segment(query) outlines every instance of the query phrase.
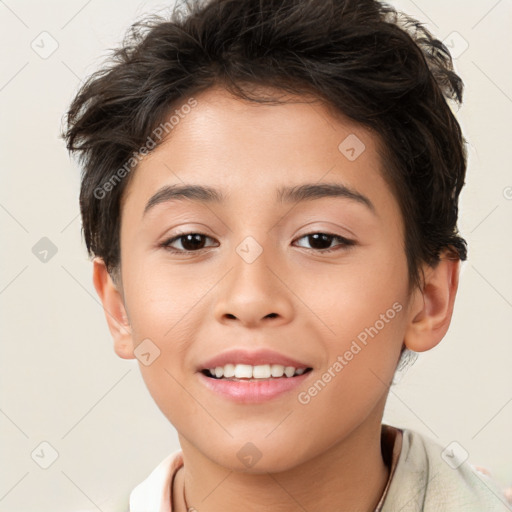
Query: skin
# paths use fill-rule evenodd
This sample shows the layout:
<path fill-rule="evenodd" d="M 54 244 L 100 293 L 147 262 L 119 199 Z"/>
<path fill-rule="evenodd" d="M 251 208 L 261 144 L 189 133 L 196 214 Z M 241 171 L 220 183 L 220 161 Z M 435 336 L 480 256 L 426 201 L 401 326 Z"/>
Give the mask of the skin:
<path fill-rule="evenodd" d="M 274 510 L 282 512 L 304 510 L 374 511 L 390 474 L 381 456 L 380 435 L 383 410 L 402 344 L 419 353 L 438 345 L 449 327 L 458 284 L 459 260 L 443 258 L 435 268 L 425 266 L 425 285 L 409 294 L 403 220 L 397 202 L 382 176 L 378 135 L 340 116 L 333 117 L 324 105 L 299 98 L 282 106 L 247 103 L 216 87 L 194 97 L 199 104 L 176 125 L 167 140 L 140 163 L 124 195 L 121 212 L 121 281 L 116 286 L 100 258 L 94 260 L 94 284 L 103 304 L 117 355 L 134 359 L 134 349 L 147 337 L 158 347 L 161 355 L 148 366 L 140 364 L 141 373 L 154 400 L 178 432 L 185 463 L 173 483 L 173 510 L 186 511 L 182 496 L 185 489 L 187 505 L 202 512 Z M 271 348 L 307 363 L 313 370 L 300 388 L 260 404 L 236 404 L 203 386 L 196 371 L 198 363 L 232 347 Z M 307 404 L 300 403 L 296 396 L 318 380 L 366 327 L 372 326 L 396 301 L 404 308 Z M 376 212 L 349 198 L 327 197 L 284 205 L 274 199 L 277 187 L 307 183 L 345 183 L 371 200 Z M 199 183 L 221 189 L 229 198 L 222 204 L 185 200 L 161 203 L 142 215 L 147 201 L 163 184 Z M 205 234 L 202 249 L 184 257 L 159 246 L 179 231 Z M 355 134 L 367 147 L 357 159 L 351 162 L 337 147 L 349 134 Z M 260 244 L 263 253 L 249 265 L 235 250 L 248 235 Z M 261 459 L 251 468 L 243 466 L 236 453 L 249 441 L 261 452 Z M 334 237 L 318 247 L 307 234 L 332 233 L 357 242 L 346 248 Z M 182 238 L 173 243 L 174 249 L 190 248 Z M 322 254 L 317 247 L 335 250 Z"/>

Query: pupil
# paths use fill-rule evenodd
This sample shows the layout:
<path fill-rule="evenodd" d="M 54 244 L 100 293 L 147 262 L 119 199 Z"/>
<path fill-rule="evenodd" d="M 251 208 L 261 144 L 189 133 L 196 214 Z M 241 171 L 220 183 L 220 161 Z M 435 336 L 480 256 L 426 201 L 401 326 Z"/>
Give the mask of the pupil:
<path fill-rule="evenodd" d="M 309 235 L 309 239 L 313 239 L 313 243 L 310 242 L 311 247 L 315 248 L 316 249 L 322 249 L 329 248 L 330 244 L 330 240 L 331 236 L 326 234 L 319 233 L 317 234 Z M 322 244 L 326 242 L 329 242 L 326 247 L 322 247 Z"/>
<path fill-rule="evenodd" d="M 190 251 L 196 250 L 202 248 L 201 237 L 203 236 L 199 234 L 189 234 L 184 236 L 183 235 L 182 246 L 183 246 L 185 250 L 192 250 Z M 188 246 L 186 245 L 189 244 Z"/>

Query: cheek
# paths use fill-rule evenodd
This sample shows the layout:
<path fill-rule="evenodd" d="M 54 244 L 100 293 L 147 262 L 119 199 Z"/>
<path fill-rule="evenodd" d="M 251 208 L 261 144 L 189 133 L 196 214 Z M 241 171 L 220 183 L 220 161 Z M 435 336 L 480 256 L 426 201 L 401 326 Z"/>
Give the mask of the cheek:
<path fill-rule="evenodd" d="M 383 244 L 377 247 L 360 250 L 355 257 L 336 267 L 330 265 L 315 274 L 313 282 L 306 272 L 297 278 L 295 291 L 316 315 L 307 314 L 318 331 L 326 333 L 323 339 L 326 355 L 320 378 L 329 382 L 329 391 L 318 394 L 319 411 L 324 406 L 329 408 L 329 399 L 358 418 L 373 407 L 382 395 L 393 375 L 405 332 L 408 276 L 405 254 L 390 244 Z M 313 389 L 305 395 L 305 402 L 316 393 L 317 389 Z"/>
<path fill-rule="evenodd" d="M 351 253 L 347 253 L 343 258 L 328 264 L 312 262 L 300 269 L 291 267 L 293 275 L 288 276 L 289 282 L 293 282 L 293 291 L 301 300 L 306 309 L 304 313 L 322 329 L 327 335 L 326 339 L 332 340 L 335 344 L 356 336 L 367 327 L 371 326 L 397 302 L 405 308 L 404 302 L 407 296 L 408 275 L 406 257 L 399 244 L 383 243 L 361 246 Z M 391 309 L 390 314 L 395 319 L 395 311 Z"/>
<path fill-rule="evenodd" d="M 133 332 L 139 337 L 149 337 L 153 336 L 165 343 L 169 340 L 178 337 L 188 323 L 192 311 L 211 286 L 206 279 L 201 279 L 198 270 L 192 265 L 172 263 L 160 257 L 150 257 L 146 254 L 138 258 L 134 256 L 126 259 L 126 275 L 130 275 L 127 281 L 126 294 L 127 305 L 129 309 Z"/>
<path fill-rule="evenodd" d="M 189 374 L 185 364 L 184 357 L 191 342 L 197 338 L 200 326 L 194 313 L 198 303 L 212 285 L 200 279 L 181 265 L 167 265 L 141 256 L 137 259 L 136 254 L 132 254 L 123 261 L 123 271 L 126 276 L 125 296 L 132 330 L 132 339 L 137 355 L 137 346 L 148 347 L 154 361 L 147 365 L 140 359 L 139 367 L 143 378 L 150 392 L 166 416 L 168 412 L 163 409 L 180 397 L 183 391 L 177 382 L 183 382 L 183 374 Z"/>

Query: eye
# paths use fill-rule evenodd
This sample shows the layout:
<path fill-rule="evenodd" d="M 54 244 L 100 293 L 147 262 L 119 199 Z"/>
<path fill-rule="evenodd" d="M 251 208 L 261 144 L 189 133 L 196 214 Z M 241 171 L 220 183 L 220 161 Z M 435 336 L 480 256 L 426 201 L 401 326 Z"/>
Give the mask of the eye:
<path fill-rule="evenodd" d="M 317 232 L 319 233 L 311 233 L 304 235 L 296 240 L 308 239 L 312 249 L 318 252 L 322 253 L 326 253 L 331 252 L 337 250 L 345 249 L 351 246 L 355 245 L 356 242 L 343 237 L 338 235 L 327 233 Z M 331 247 L 331 242 L 337 240 L 340 242 L 337 246 Z M 323 246 L 327 246 L 326 248 Z"/>
<path fill-rule="evenodd" d="M 201 233 L 190 232 L 188 233 L 181 233 L 163 242 L 161 246 L 174 253 L 181 253 L 185 254 L 195 252 L 205 248 L 204 239 L 214 240 L 213 239 Z M 181 244 L 182 248 L 175 248 L 171 246 L 176 242 Z"/>
<path fill-rule="evenodd" d="M 163 242 L 160 246 L 173 253 L 190 254 L 215 245 L 205 246 L 204 239 L 214 240 L 210 237 L 202 233 L 191 232 L 187 233 L 181 233 Z M 322 253 L 326 253 L 347 248 L 356 244 L 356 242 L 335 234 L 317 232 L 304 235 L 296 240 L 308 239 L 312 250 Z M 340 243 L 332 248 L 331 243 L 336 240 Z M 174 243 L 179 243 L 181 248 L 172 247 Z"/>

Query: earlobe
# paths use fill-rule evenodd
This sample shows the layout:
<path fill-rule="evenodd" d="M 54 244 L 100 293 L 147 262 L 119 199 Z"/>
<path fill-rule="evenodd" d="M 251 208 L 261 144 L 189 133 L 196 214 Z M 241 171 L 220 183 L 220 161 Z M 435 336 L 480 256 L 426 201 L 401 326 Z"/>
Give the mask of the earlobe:
<path fill-rule="evenodd" d="M 105 315 L 109 329 L 114 341 L 114 350 L 119 357 L 126 359 L 134 359 L 132 336 L 131 327 L 125 307 L 123 299 L 106 268 L 105 264 L 101 258 L 94 258 L 93 263 L 93 281 L 96 291 L 102 302 Z"/>
<path fill-rule="evenodd" d="M 450 258 L 450 253 L 442 257 L 435 267 L 426 266 L 423 290 L 414 290 L 411 306 L 409 310 L 409 318 L 404 340 L 406 347 L 416 352 L 421 352 L 432 349 L 443 339 L 450 325 L 459 280 L 460 260 Z"/>

